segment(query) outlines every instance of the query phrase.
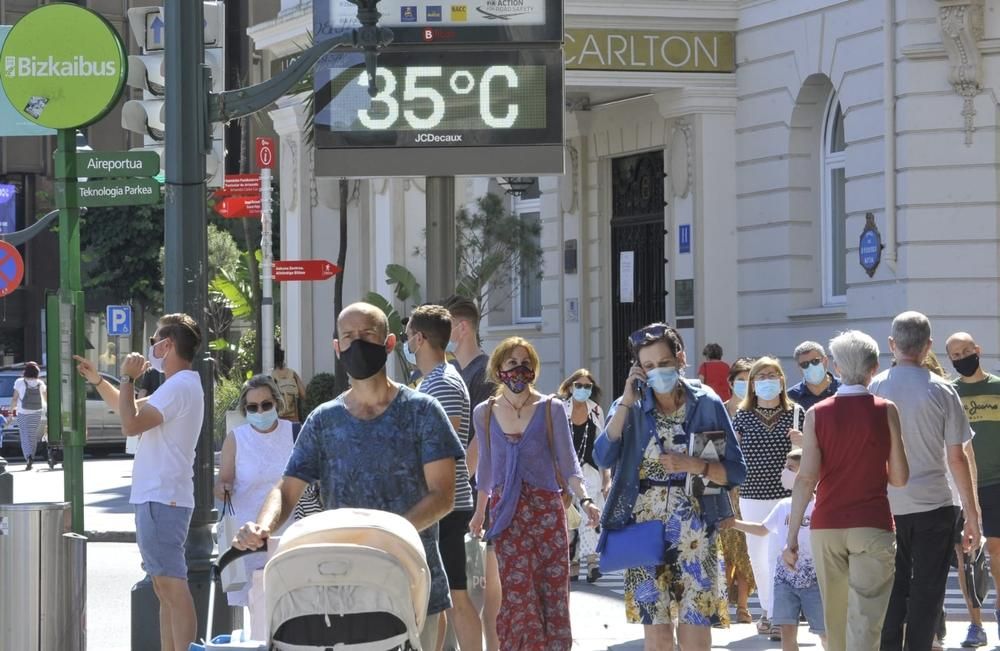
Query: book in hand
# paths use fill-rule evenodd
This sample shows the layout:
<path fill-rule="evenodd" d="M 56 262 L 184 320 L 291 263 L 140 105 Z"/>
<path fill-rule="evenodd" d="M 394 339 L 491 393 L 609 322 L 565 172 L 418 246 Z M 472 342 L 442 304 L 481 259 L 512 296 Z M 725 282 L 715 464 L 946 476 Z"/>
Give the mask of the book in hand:
<path fill-rule="evenodd" d="M 698 458 L 706 462 L 715 462 L 720 460 L 725 456 L 726 438 L 726 433 L 722 430 L 691 433 L 688 448 L 688 454 L 693 457 Z M 704 495 L 715 495 L 723 492 L 724 486 L 719 485 L 699 475 L 688 473 L 685 480 L 685 488 L 686 494 L 697 497 Z"/>

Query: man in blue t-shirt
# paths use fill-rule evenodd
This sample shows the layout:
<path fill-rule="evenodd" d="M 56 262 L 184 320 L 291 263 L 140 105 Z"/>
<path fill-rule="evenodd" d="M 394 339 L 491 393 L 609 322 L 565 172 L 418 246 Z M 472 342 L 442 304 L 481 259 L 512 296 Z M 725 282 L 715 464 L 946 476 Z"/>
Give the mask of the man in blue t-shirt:
<path fill-rule="evenodd" d="M 352 389 L 315 409 L 304 423 L 281 481 L 269 495 L 256 522 L 248 522 L 240 529 L 233 546 L 255 550 L 263 545 L 270 531 L 277 529 L 291 513 L 307 485 L 319 480 L 324 505 L 328 508 L 366 508 L 392 512 L 407 518 L 421 534 L 431 574 L 431 591 L 427 615 L 435 615 L 451 606 L 447 582 L 438 548 L 438 521 L 453 509 L 457 460 L 464 460 L 464 450 L 439 401 L 388 379 L 385 368 L 387 357 L 398 343 L 380 309 L 360 303 L 345 307 L 338 319 L 338 339 L 334 340 L 335 352 L 351 378 Z M 421 638 L 423 648 L 433 648 L 437 639 L 437 617 L 428 617 Z"/>

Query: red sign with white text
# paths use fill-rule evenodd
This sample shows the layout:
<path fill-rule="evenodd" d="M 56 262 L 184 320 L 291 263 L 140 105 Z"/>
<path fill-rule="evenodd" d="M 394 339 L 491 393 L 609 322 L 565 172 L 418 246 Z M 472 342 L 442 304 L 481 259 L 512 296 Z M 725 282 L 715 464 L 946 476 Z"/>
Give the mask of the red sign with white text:
<path fill-rule="evenodd" d="M 291 261 L 274 261 L 272 279 L 279 282 L 294 281 L 309 281 L 326 280 L 342 271 L 337 265 L 325 260 L 296 260 Z"/>
<path fill-rule="evenodd" d="M 214 206 L 215 212 L 224 218 L 260 217 L 261 211 L 261 198 L 259 194 L 255 196 L 228 196 L 217 201 Z"/>
<path fill-rule="evenodd" d="M 256 140 L 256 152 L 257 164 L 260 169 L 268 168 L 272 168 L 274 164 L 275 152 L 275 144 L 273 138 L 265 137 L 258 137 Z"/>
<path fill-rule="evenodd" d="M 214 192 L 215 196 L 219 197 L 235 195 L 259 195 L 261 188 L 260 176 L 256 174 L 233 174 L 225 176 L 224 187 L 219 189 Z"/>

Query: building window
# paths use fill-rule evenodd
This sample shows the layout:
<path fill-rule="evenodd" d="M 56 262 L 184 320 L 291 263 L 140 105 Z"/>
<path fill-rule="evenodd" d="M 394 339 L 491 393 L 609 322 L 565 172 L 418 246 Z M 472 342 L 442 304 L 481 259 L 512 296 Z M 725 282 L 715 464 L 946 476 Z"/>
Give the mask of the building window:
<path fill-rule="evenodd" d="M 823 139 L 822 194 L 822 243 L 824 304 L 832 305 L 845 303 L 847 286 L 846 277 L 847 253 L 846 220 L 846 179 L 845 175 L 846 147 L 843 116 L 840 104 L 834 94 L 828 103 Z"/>
<path fill-rule="evenodd" d="M 522 262 L 516 272 L 517 276 L 514 280 L 515 287 L 513 293 L 514 319 L 515 323 L 536 322 L 541 321 L 541 282 L 542 282 L 540 265 Z M 537 181 L 528 191 L 513 200 L 512 210 L 520 219 L 538 224 L 541 220 L 541 200 Z M 540 233 L 535 242 L 540 247 Z"/>

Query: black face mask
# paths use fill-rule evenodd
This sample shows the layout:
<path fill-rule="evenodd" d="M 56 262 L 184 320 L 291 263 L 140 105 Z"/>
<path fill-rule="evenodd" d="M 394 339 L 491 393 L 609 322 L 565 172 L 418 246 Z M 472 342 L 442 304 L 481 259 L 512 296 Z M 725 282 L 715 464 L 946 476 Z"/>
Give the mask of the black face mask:
<path fill-rule="evenodd" d="M 352 342 L 346 350 L 342 350 L 339 359 L 344 365 L 349 376 L 357 380 L 364 380 L 373 376 L 386 366 L 388 353 L 385 345 L 374 344 L 360 339 Z"/>
<path fill-rule="evenodd" d="M 964 377 L 971 377 L 976 373 L 980 366 L 980 360 L 979 355 L 975 353 L 966 357 L 952 361 L 953 366 L 958 373 Z"/>

